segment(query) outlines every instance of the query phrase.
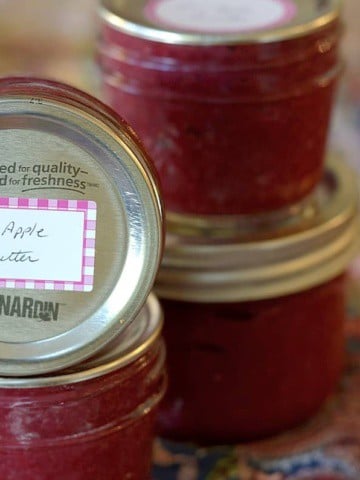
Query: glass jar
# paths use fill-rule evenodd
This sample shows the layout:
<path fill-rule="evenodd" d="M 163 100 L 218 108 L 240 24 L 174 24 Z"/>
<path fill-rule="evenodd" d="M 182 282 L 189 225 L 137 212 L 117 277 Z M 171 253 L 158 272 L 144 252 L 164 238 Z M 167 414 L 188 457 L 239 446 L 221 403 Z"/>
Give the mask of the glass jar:
<path fill-rule="evenodd" d="M 81 364 L 53 375 L 33 377 L 0 378 L 0 477 L 7 480 L 14 478 L 18 480 L 50 479 L 87 480 L 121 479 L 144 480 L 150 478 L 153 430 L 158 403 L 164 392 L 166 381 L 164 370 L 164 346 L 161 338 L 162 312 L 156 297 L 150 295 L 144 308 L 130 326 L 101 353 Z"/>
<path fill-rule="evenodd" d="M 331 163 L 311 202 L 289 219 L 262 219 L 246 229 L 231 230 L 228 225 L 221 230 L 193 222 L 176 230 L 176 222 L 170 224 L 164 259 L 158 276 L 156 289 L 161 299 L 166 319 L 164 333 L 168 354 L 169 389 L 161 405 L 158 426 L 160 434 L 168 438 L 214 444 L 257 439 L 295 426 L 315 413 L 336 388 L 343 366 L 346 269 L 351 259 L 359 249 L 359 226 L 356 185 L 344 164 Z"/>
<path fill-rule="evenodd" d="M 99 63 L 101 67 L 104 99 L 128 121 L 138 133 L 152 156 L 160 176 L 166 209 L 172 212 L 202 215 L 235 215 L 273 211 L 300 201 L 312 191 L 322 175 L 324 154 L 335 90 L 342 67 L 339 55 L 339 42 L 342 30 L 339 18 L 339 1 L 262 0 L 261 5 L 256 2 L 245 1 L 136 0 L 120 3 L 113 0 L 101 0 L 101 37 L 98 50 Z"/>

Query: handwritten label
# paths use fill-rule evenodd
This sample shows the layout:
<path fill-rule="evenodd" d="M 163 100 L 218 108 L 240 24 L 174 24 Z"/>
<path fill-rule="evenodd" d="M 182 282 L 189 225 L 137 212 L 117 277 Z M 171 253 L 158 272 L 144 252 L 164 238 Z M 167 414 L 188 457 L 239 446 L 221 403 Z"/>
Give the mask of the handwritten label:
<path fill-rule="evenodd" d="M 149 0 L 144 13 L 150 21 L 172 28 L 203 33 L 234 33 L 273 28 L 287 23 L 293 19 L 297 11 L 296 6 L 292 0 Z"/>
<path fill-rule="evenodd" d="M 77 200 L 61 200 L 0 197 L 0 288 L 22 288 L 79 291 L 91 291 L 93 286 L 95 249 L 96 202 Z"/>

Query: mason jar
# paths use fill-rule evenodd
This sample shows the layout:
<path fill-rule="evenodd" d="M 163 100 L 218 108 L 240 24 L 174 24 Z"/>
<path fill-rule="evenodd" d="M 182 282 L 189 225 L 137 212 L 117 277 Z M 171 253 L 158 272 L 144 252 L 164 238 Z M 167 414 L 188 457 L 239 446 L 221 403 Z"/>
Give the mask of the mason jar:
<path fill-rule="evenodd" d="M 164 368 L 164 346 L 161 336 L 162 316 L 160 307 L 156 297 L 150 295 L 145 306 L 134 322 L 104 350 L 86 361 L 71 368 L 52 374 L 28 377 L 0 377 L 0 409 L 2 421 L 0 428 L 0 477 L 5 480 L 63 479 L 80 480 L 127 479 L 142 480 L 150 478 L 154 424 L 159 401 L 163 395 L 166 384 Z"/>
<path fill-rule="evenodd" d="M 287 218 L 259 217 L 236 224 L 223 222 L 200 224 L 194 216 L 187 221 L 170 218 L 164 258 L 156 283 L 156 290 L 161 299 L 165 317 L 164 335 L 168 353 L 169 388 L 161 405 L 158 421 L 159 434 L 167 438 L 209 444 L 218 444 L 253 440 L 275 434 L 300 424 L 316 413 L 337 387 L 342 370 L 344 357 L 344 324 L 346 316 L 346 271 L 350 261 L 359 250 L 359 227 L 357 188 L 353 173 L 339 160 L 333 160 L 328 166 L 325 174 L 311 201 L 295 214 Z"/>
<path fill-rule="evenodd" d="M 156 299 L 150 295 L 162 254 L 163 212 L 155 170 L 140 141 L 119 115 L 98 100 L 68 85 L 43 79 L 17 77 L 0 79 L 0 264 L 0 478 L 21 480 L 48 479 L 60 480 L 149 479 L 154 422 L 159 401 L 165 389 L 164 348 L 160 335 L 162 320 L 161 310 Z"/>
<path fill-rule="evenodd" d="M 165 206 L 169 212 L 199 215 L 237 215 L 273 211 L 298 202 L 311 193 L 322 176 L 326 143 L 336 87 L 342 68 L 339 47 L 342 31 L 339 0 L 262 0 L 258 2 L 247 0 L 133 0 L 129 2 L 102 0 L 100 10 L 100 37 L 97 55 L 101 72 L 103 98 L 128 121 L 137 132 L 153 158 L 162 183 Z"/>

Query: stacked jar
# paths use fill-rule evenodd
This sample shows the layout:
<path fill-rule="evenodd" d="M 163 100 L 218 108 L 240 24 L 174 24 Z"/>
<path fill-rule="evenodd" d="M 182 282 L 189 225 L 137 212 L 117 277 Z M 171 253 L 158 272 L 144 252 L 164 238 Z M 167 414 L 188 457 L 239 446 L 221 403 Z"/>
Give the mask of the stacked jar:
<path fill-rule="evenodd" d="M 333 392 L 341 374 L 344 338 L 345 301 L 344 297 L 345 271 L 358 245 L 357 190 L 351 174 L 338 158 L 326 164 L 326 142 L 336 86 L 343 67 L 338 52 L 342 30 L 339 0 L 209 0 L 135 0 L 129 3 L 101 0 L 99 56 L 105 100 L 121 114 L 138 133 L 152 157 L 160 177 L 167 214 L 167 243 L 156 286 L 165 311 L 165 338 L 168 349 L 169 389 L 159 414 L 159 433 L 169 438 L 210 443 L 234 442 L 273 434 L 309 418 Z"/>
<path fill-rule="evenodd" d="M 163 232 L 163 215 L 156 176 L 150 161 L 137 139 L 121 118 L 94 98 L 63 84 L 30 78 L 5 78 L 0 81 L 0 141 L 2 156 L 0 163 L 0 233 L 1 239 L 0 330 L 0 478 L 6 480 L 54 479 L 95 480 L 126 478 L 141 480 L 150 478 L 152 445 L 157 408 L 165 390 L 166 380 L 164 369 L 165 350 L 161 336 L 162 311 L 155 296 L 150 294 L 162 254 Z"/>

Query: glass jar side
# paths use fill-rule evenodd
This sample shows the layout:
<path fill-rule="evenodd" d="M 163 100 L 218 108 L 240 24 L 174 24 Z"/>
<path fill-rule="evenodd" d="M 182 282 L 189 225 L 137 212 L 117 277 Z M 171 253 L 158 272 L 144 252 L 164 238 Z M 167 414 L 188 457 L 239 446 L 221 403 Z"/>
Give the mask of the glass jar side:
<path fill-rule="evenodd" d="M 29 480 L 36 477 L 57 479 L 70 478 L 76 480 L 131 477 L 135 480 L 142 480 L 149 477 L 154 423 L 158 403 L 164 392 L 166 382 L 164 370 L 164 346 L 162 340 L 157 340 L 151 348 L 133 363 L 105 375 L 84 381 L 51 387 L 23 388 L 0 388 L 0 409 L 3 420 L 0 429 L 0 478 L 9 478 L 9 474 L 16 469 L 22 480 Z"/>
<path fill-rule="evenodd" d="M 309 36 L 273 43 L 218 46 L 185 46 L 157 43 L 126 35 L 105 24 L 98 56 L 102 71 L 103 94 L 109 104 L 122 114 L 139 134 L 152 156 L 160 176 L 166 208 L 174 212 L 206 215 L 255 213 L 277 209 L 298 201 L 311 192 L 321 176 L 330 116 L 338 79 L 342 69 L 338 48 L 342 30 L 340 23 L 336 21 L 324 29 Z"/>
<path fill-rule="evenodd" d="M 166 319 L 164 333 L 168 351 L 169 389 L 161 404 L 158 425 L 158 432 L 166 438 L 196 441 L 206 444 L 251 440 L 274 434 L 299 424 L 315 414 L 336 388 L 343 365 L 345 305 L 345 274 L 320 286 L 292 295 L 273 299 L 240 303 L 200 303 L 184 302 L 162 299 Z"/>

